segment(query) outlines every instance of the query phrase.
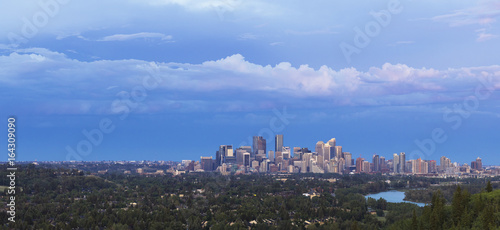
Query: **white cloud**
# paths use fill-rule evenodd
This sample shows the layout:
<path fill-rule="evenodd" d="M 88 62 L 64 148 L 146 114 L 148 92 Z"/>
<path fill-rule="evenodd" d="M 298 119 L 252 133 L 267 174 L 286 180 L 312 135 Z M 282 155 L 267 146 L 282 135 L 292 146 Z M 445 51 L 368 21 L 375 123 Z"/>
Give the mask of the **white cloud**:
<path fill-rule="evenodd" d="M 498 18 L 500 18 L 500 4 L 498 1 L 490 0 L 484 0 L 482 1 L 478 1 L 477 6 L 455 11 L 455 12 L 449 14 L 439 15 L 432 18 L 432 20 L 440 22 L 444 22 L 448 23 L 452 27 L 457 27 L 473 25 L 484 27 L 483 28 L 476 30 L 477 36 L 476 41 L 481 42 L 495 38 L 499 36 L 486 32 L 486 27 L 492 27 L 492 25 L 496 23 Z"/>
<path fill-rule="evenodd" d="M 284 44 L 284 42 L 273 42 L 268 45 L 272 46 L 283 46 Z"/>
<path fill-rule="evenodd" d="M 334 34 L 338 34 L 338 32 L 333 30 L 333 28 L 338 28 L 336 27 L 330 27 L 326 28 L 317 30 L 301 31 L 293 30 L 285 30 L 285 33 L 295 35 L 325 35 Z"/>
<path fill-rule="evenodd" d="M 161 80 L 156 89 L 152 90 L 139 111 L 146 112 L 159 112 L 171 109 L 178 109 L 192 111 L 206 111 L 248 110 L 280 104 L 293 104 L 297 107 L 308 108 L 312 107 L 327 108 L 346 105 L 385 105 L 417 105 L 433 103 L 460 101 L 474 93 L 475 86 L 481 86 L 481 79 L 488 79 L 488 87 L 500 89 L 500 66 L 489 66 L 441 70 L 421 68 L 413 68 L 403 64 L 385 64 L 381 67 L 373 67 L 366 71 L 360 71 L 354 68 L 347 68 L 336 70 L 324 65 L 317 70 L 306 65 L 295 67 L 286 61 L 273 66 L 268 65 L 264 66 L 247 61 L 242 55 L 237 54 L 214 61 L 207 61 L 200 64 L 180 63 L 153 63 L 140 60 L 91 61 L 87 62 L 71 59 L 63 54 L 39 48 L 21 50 L 0 57 L 0 84 L 13 94 L 29 88 L 29 91 L 14 98 L 18 101 L 33 97 L 42 102 L 38 110 L 62 113 L 66 110 L 70 113 L 109 113 L 111 102 L 119 97 L 114 89 L 129 92 L 136 87 L 142 86 L 145 76 L 152 76 Z"/>
<path fill-rule="evenodd" d="M 476 41 L 481 42 L 487 41 L 488 40 L 493 39 L 498 37 L 498 35 L 493 35 L 495 34 L 488 33 L 486 28 L 476 30 L 477 34 L 478 33 Z"/>
<path fill-rule="evenodd" d="M 254 34 L 250 33 L 245 33 L 240 35 L 239 34 L 239 38 L 242 40 L 254 40 L 258 38 L 258 36 Z"/>
<path fill-rule="evenodd" d="M 99 40 L 100 41 L 124 41 L 136 39 L 154 39 L 152 38 L 164 40 L 169 40 L 173 39 L 171 35 L 165 35 L 161 33 L 157 33 L 141 32 L 142 33 L 128 34 L 118 34 L 107 36 Z"/>
<path fill-rule="evenodd" d="M 451 27 L 470 25 L 478 24 L 479 25 L 485 25 L 493 23 L 497 21 L 497 19 L 500 15 L 500 4 L 496 1 L 479 1 L 477 6 L 455 11 L 454 13 L 439 15 L 432 18 L 433 20 L 438 21 L 447 22 Z"/>

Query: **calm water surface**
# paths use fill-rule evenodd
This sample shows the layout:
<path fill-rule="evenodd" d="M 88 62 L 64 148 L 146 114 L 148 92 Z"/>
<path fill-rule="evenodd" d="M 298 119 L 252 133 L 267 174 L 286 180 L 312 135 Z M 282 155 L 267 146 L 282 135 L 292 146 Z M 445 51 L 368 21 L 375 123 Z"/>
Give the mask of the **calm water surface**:
<path fill-rule="evenodd" d="M 409 203 L 415 204 L 421 207 L 425 206 L 425 203 L 421 203 L 406 201 L 404 200 L 405 194 L 405 193 L 400 191 L 394 190 L 390 190 L 392 191 L 388 191 L 375 194 L 370 194 L 365 196 L 365 198 L 371 197 L 377 200 L 380 198 L 383 198 L 389 202 L 396 203 L 404 202 Z"/>

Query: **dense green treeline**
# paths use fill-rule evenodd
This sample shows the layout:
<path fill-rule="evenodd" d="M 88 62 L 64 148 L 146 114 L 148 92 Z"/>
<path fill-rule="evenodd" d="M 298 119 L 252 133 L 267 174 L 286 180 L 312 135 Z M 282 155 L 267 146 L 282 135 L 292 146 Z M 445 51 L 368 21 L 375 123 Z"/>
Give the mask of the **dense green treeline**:
<path fill-rule="evenodd" d="M 451 186 L 431 186 L 425 189 L 414 189 L 405 191 L 405 198 L 410 201 L 417 202 L 426 203 L 430 203 L 432 200 L 433 194 L 439 190 L 447 202 L 451 202 L 453 198 L 455 191 L 457 187 L 455 184 Z M 485 181 L 480 179 L 463 179 L 460 185 L 461 189 L 466 190 L 472 194 L 481 193 L 484 189 Z M 492 189 L 500 189 L 500 184 L 497 183 L 492 185 Z"/>
<path fill-rule="evenodd" d="M 40 166 L 29 165 L 21 168 L 18 175 L 18 188 L 23 188 L 16 195 L 16 223 L 8 223 L 6 211 L 0 211 L 0 229 L 246 229 L 250 228 L 255 229 L 400 229 L 404 228 L 423 229 L 465 229 L 469 228 L 486 229 L 499 224 L 499 191 L 492 186 L 488 190 L 483 182 L 483 193 L 472 195 L 464 189 L 457 190 L 448 203 L 441 192 L 436 192 L 432 199 L 432 204 L 423 208 L 407 203 L 389 203 L 385 200 L 365 199 L 364 195 L 396 188 L 424 188 L 436 182 L 432 179 L 403 176 L 316 174 L 269 175 L 263 174 L 223 176 L 217 173 L 191 173 L 178 176 L 147 176 L 110 173 L 98 176 L 94 176 L 77 170 L 45 168 Z M 8 197 L 3 193 L 0 202 L 4 207 Z M 3 178 L 0 185 L 5 185 L 7 181 Z"/>
<path fill-rule="evenodd" d="M 447 204 L 447 202 L 440 190 L 434 193 L 432 197 L 431 204 L 424 207 L 421 216 L 413 213 L 412 217 L 401 220 L 392 225 L 389 229 L 403 229 L 403 228 L 415 230 L 422 229 L 431 229 L 435 230 L 446 229 L 476 229 L 480 230 L 495 229 L 500 229 L 500 190 L 493 190 L 490 181 L 487 186 L 481 193 L 472 195 L 467 190 L 463 190 L 461 186 L 457 186 L 451 200 L 451 204 Z"/>

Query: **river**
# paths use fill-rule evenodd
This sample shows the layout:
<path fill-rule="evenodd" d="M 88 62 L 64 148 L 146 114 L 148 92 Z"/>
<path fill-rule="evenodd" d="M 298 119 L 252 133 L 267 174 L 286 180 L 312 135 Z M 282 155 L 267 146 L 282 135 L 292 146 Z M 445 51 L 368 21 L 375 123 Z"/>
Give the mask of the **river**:
<path fill-rule="evenodd" d="M 400 191 L 395 190 L 391 190 L 389 191 L 383 192 L 375 194 L 370 194 L 365 196 L 365 198 L 371 197 L 377 200 L 380 198 L 383 198 L 388 201 L 386 202 L 398 203 L 403 202 L 415 204 L 421 207 L 425 206 L 425 203 L 419 203 L 415 202 L 407 201 L 404 200 L 405 196 L 405 193 Z"/>

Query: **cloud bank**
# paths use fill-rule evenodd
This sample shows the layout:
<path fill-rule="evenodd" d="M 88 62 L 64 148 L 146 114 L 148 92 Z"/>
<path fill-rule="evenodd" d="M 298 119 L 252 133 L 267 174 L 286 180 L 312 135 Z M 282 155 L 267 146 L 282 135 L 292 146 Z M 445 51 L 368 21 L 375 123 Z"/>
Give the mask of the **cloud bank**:
<path fill-rule="evenodd" d="M 264 66 L 247 61 L 242 55 L 236 54 L 220 59 L 197 64 L 185 63 L 158 63 L 139 60 L 114 60 L 82 61 L 68 58 L 65 54 L 39 48 L 18 50 L 0 57 L 0 82 L 3 100 L 1 104 L 22 111 L 32 105 L 33 113 L 48 114 L 101 114 L 112 113 L 111 104 L 125 93 L 130 93 L 135 87 L 143 85 L 144 78 L 149 76 L 160 79 L 156 88 L 146 91 L 147 97 L 136 112 L 149 113 L 167 112 L 173 109 L 184 111 L 244 111 L 269 108 L 280 105 L 286 105 L 298 108 L 331 108 L 341 106 L 396 106 L 419 105 L 463 101 L 465 97 L 474 93 L 475 88 L 486 82 L 485 87 L 495 90 L 500 88 L 500 65 L 440 70 L 412 67 L 402 64 L 385 64 L 380 67 L 372 67 L 367 71 L 360 71 L 354 68 L 333 69 L 327 65 L 316 69 L 303 65 L 296 67 L 287 62 Z"/>

